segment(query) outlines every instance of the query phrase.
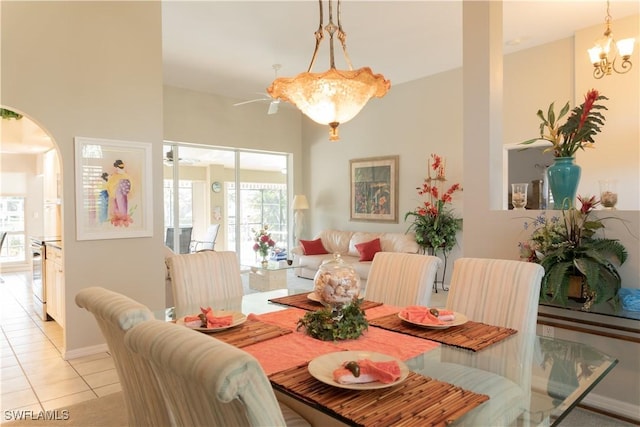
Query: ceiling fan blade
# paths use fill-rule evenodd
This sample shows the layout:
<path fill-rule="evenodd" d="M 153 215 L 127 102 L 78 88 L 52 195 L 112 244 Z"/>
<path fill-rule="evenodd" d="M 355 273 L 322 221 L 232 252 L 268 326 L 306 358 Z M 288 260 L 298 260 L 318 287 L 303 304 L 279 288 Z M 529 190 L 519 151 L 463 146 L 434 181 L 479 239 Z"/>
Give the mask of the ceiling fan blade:
<path fill-rule="evenodd" d="M 268 110 L 268 115 L 276 114 L 278 111 L 278 109 L 280 101 L 278 100 L 273 100 L 270 104 Z"/>
<path fill-rule="evenodd" d="M 261 98 L 260 99 L 256 99 L 240 102 L 232 105 L 234 106 L 238 106 L 250 103 L 266 101 L 271 101 L 271 99 L 267 99 Z"/>

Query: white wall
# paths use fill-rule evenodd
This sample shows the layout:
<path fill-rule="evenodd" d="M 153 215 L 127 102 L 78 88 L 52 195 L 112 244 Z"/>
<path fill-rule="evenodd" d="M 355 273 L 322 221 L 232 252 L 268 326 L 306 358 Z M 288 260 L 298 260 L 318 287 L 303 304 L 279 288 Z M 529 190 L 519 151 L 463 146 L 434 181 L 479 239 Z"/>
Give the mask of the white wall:
<path fill-rule="evenodd" d="M 466 56 L 465 61 L 473 71 L 463 83 L 462 70 L 455 70 L 393 87 L 385 98 L 372 100 L 355 119 L 340 126 L 341 142 L 329 144 L 325 128 L 305 119 L 302 126 L 306 175 L 305 188 L 311 207 L 306 216 L 308 234 L 312 235 L 326 228 L 381 231 L 404 231 L 408 225 L 402 221 L 403 214 L 415 207 L 417 198 L 414 188 L 421 183 L 429 154 L 435 152 L 446 157 L 450 182 L 461 182 L 465 191 L 454 198 L 456 210 L 464 216 L 464 229 L 458 250 L 452 256 L 488 257 L 518 259 L 518 242 L 529 238 L 522 226 L 524 220 L 519 213 L 495 208 L 507 183 L 502 183 L 502 144 L 511 144 L 535 137 L 538 131 L 537 111 L 556 99 L 558 104 L 570 101 L 573 108 L 589 88 L 596 87 L 609 97 L 607 119 L 603 132 L 596 138 L 596 149 L 589 153 L 578 153 L 578 161 L 583 167 L 583 174 L 626 177 L 625 209 L 613 214 L 624 220 L 628 229 L 619 221 L 607 221 L 607 236 L 621 239 L 629 252 L 629 260 L 619 269 L 625 287 L 640 287 L 640 218 L 639 207 L 640 159 L 638 155 L 640 119 L 639 109 L 639 49 L 633 54 L 634 69 L 627 74 L 610 76 L 602 80 L 593 80 L 591 76 L 592 65 L 582 62 L 582 55 L 602 30 L 600 25 L 577 34 L 575 38 L 563 40 L 504 57 L 502 64 L 489 61 L 487 47 L 480 50 L 478 62 L 471 64 Z M 401 218 L 398 224 L 349 222 L 349 159 L 382 155 L 400 155 L 400 188 L 399 203 Z M 636 417 L 640 398 L 640 361 L 626 354 L 637 355 L 640 349 L 638 344 L 567 331 L 560 331 L 556 334 L 575 341 L 588 342 L 605 352 L 620 357 L 620 363 L 590 396 L 591 402 L 623 414 Z M 638 16 L 613 23 L 617 35 L 638 35 Z M 475 37 L 483 36 L 488 41 L 494 34 L 483 34 L 489 18 L 480 17 L 477 29 L 466 29 Z M 595 193 L 598 176 L 582 180 L 579 194 Z M 595 156 L 597 162 L 590 162 L 589 154 Z M 498 67 L 487 73 L 485 67 Z M 466 103 L 463 115 L 463 95 Z M 469 133 L 463 136 L 463 128 Z"/>
<path fill-rule="evenodd" d="M 101 286 L 122 292 L 156 310 L 164 307 L 164 281 L 162 217 L 162 168 L 153 169 L 154 236 L 150 238 L 118 239 L 95 241 L 77 241 L 75 231 L 74 157 L 73 138 L 79 136 L 151 142 L 154 163 L 160 165 L 162 161 L 162 103 L 161 6 L 159 2 L 55 2 L 1 2 L 2 104 L 27 115 L 52 136 L 61 157 L 63 188 L 63 230 L 66 316 L 65 321 L 65 356 L 75 356 L 85 348 L 105 342 L 90 314 L 75 305 L 74 298 L 78 291 L 88 286 Z"/>
<path fill-rule="evenodd" d="M 524 215 L 501 210 L 488 203 L 486 190 L 497 191 L 500 196 L 507 191 L 506 181 L 491 181 L 482 157 L 487 156 L 488 150 L 480 139 L 480 126 L 470 128 L 471 140 L 469 149 L 463 149 L 462 70 L 458 69 L 393 87 L 385 98 L 372 100 L 355 119 L 340 126 L 341 142 L 328 143 L 326 128 L 305 118 L 303 122 L 304 158 L 310 163 L 306 167 L 305 188 L 311 207 L 305 218 L 308 224 L 305 228 L 308 238 L 325 228 L 382 231 L 405 231 L 409 224 L 403 221 L 404 214 L 420 202 L 415 189 L 426 175 L 426 161 L 431 152 L 447 157 L 447 175 L 450 182 L 461 182 L 465 191 L 454 195 L 454 208 L 464 219 L 464 254 L 518 259 L 517 243 L 529 237 L 523 228 Z M 554 100 L 581 102 L 585 91 L 581 90 L 574 96 L 576 81 L 586 78 L 574 71 L 573 40 L 568 39 L 505 56 L 502 84 L 501 144 L 511 144 L 535 137 L 540 125 L 535 113 Z M 593 80 L 590 75 L 592 67 L 588 62 L 582 70 L 591 80 L 585 81 L 609 94 L 607 120 L 592 152 L 578 154 L 578 161 L 583 167 L 583 177 L 579 194 L 594 194 L 597 190 L 597 180 L 604 175 L 626 176 L 626 206 L 640 206 L 640 193 L 636 186 L 640 181 L 639 91 L 624 88 L 637 86 L 639 66 L 623 76 L 616 75 L 603 80 Z M 400 155 L 399 202 L 400 220 L 398 224 L 349 221 L 349 159 L 385 155 Z M 630 259 L 619 269 L 626 287 L 640 287 L 640 257 L 638 223 L 638 208 L 614 213 L 628 219 L 631 232 L 617 230 L 616 221 L 607 222 L 608 235 L 622 240 L 629 251 Z M 502 158 L 492 153 L 491 167 L 496 177 L 501 178 Z M 469 166 L 463 168 L 463 151 L 479 150 L 471 156 Z M 600 161 L 594 164 L 587 162 L 587 155 L 595 155 Z M 460 247 L 452 253 L 453 258 L 462 253 L 462 237 Z M 549 64 L 553 64 L 554 74 L 549 73 Z M 628 154 L 617 154 L 618 149 Z"/>

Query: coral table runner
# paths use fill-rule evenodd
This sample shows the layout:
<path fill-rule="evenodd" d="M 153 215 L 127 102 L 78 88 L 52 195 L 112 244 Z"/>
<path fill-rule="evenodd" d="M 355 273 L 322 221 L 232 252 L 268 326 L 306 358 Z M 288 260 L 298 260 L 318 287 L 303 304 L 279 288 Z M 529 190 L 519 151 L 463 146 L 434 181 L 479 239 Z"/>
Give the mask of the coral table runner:
<path fill-rule="evenodd" d="M 332 342 L 321 341 L 308 336 L 302 331 L 297 331 L 297 322 L 307 311 L 296 308 L 289 308 L 279 311 L 257 315 L 251 314 L 247 320 L 259 320 L 294 332 L 293 333 L 270 339 L 242 348 L 257 358 L 266 373 L 270 374 L 291 368 L 308 362 L 319 356 L 332 352 L 350 350 L 372 351 L 386 354 L 405 361 L 436 348 L 439 344 L 422 338 L 371 327 L 358 339 Z"/>
<path fill-rule="evenodd" d="M 242 325 L 213 333 L 208 333 L 213 337 L 220 340 L 237 347 L 242 348 L 247 346 L 253 344 L 292 333 L 292 330 L 283 328 L 277 325 L 260 321 L 254 318 L 249 317 Z"/>
<path fill-rule="evenodd" d="M 444 344 L 458 347 L 474 351 L 478 351 L 517 333 L 517 331 L 509 328 L 489 325 L 483 323 L 471 321 L 466 322 L 465 324 L 444 329 L 434 329 L 424 328 L 403 322 L 395 313 L 369 320 L 370 326 L 374 326 L 397 332 L 438 342 Z"/>
<path fill-rule="evenodd" d="M 485 401 L 490 400 L 488 396 L 472 392 L 453 385 L 410 372 L 406 380 L 399 384 L 388 388 L 369 390 L 352 390 L 333 387 L 319 381 L 310 375 L 305 364 L 268 376 L 274 388 L 317 406 L 326 412 L 346 423 L 359 426 L 377 426 L 384 427 L 394 425 L 446 426 Z"/>
<path fill-rule="evenodd" d="M 268 299 L 271 302 L 294 307 L 310 311 L 315 311 L 323 308 L 323 305 L 319 302 L 311 300 L 308 297 L 309 293 L 304 293 L 300 294 L 296 294 L 283 297 Z M 363 310 L 382 305 L 382 303 L 364 300 L 361 306 Z"/>

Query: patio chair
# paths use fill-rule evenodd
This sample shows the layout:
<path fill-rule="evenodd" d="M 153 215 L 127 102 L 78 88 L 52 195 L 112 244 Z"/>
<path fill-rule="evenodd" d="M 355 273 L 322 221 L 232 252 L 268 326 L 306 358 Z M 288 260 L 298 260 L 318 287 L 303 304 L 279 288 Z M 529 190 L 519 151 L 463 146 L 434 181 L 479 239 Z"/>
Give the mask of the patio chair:
<path fill-rule="evenodd" d="M 180 228 L 179 243 L 179 253 L 182 254 L 190 253 L 191 239 L 193 227 L 184 227 Z M 165 244 L 167 246 L 173 250 L 174 240 L 174 227 L 168 227 L 166 231 Z"/>
<path fill-rule="evenodd" d="M 207 232 L 203 240 L 191 240 L 191 252 L 197 252 L 205 250 L 215 250 L 215 244 L 219 230 L 221 224 L 213 224 L 208 227 Z"/>

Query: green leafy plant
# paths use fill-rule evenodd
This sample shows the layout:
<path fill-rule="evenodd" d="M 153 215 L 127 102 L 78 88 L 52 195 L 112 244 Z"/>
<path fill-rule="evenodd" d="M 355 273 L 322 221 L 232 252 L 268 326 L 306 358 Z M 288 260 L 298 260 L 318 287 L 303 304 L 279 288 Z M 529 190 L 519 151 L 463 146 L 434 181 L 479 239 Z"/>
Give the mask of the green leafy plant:
<path fill-rule="evenodd" d="M 0 108 L 0 116 L 4 119 L 13 119 L 18 120 L 20 119 L 24 116 L 11 110 Z"/>
<path fill-rule="evenodd" d="M 538 110 L 537 115 L 541 120 L 540 129 L 540 137 L 521 142 L 526 145 L 530 144 L 541 139 L 551 142 L 552 146 L 543 151 L 553 151 L 555 157 L 573 157 L 578 149 L 592 148 L 595 142 L 593 138 L 601 129 L 604 124 L 605 117 L 599 110 L 608 110 L 605 106 L 596 104 L 596 101 L 609 99 L 599 93 L 596 89 L 591 89 L 585 96 L 585 101 L 579 106 L 575 107 L 564 125 L 558 123 L 569 111 L 569 102 L 567 102 L 556 117 L 553 101 L 549 106 L 546 118 L 542 110 Z"/>
<path fill-rule="evenodd" d="M 315 311 L 308 312 L 298 321 L 297 330 L 304 328 L 306 334 L 314 338 L 324 341 L 333 341 L 351 339 L 355 339 L 361 336 L 364 331 L 368 329 L 368 322 L 361 307 L 362 300 L 358 299 L 348 305 L 338 309 L 335 311 L 330 308 L 325 308 Z"/>
<path fill-rule="evenodd" d="M 623 264 L 627 258 L 627 250 L 618 240 L 594 236 L 597 231 L 604 228 L 603 219 L 591 218 L 591 214 L 599 202 L 594 196 L 588 199 L 578 196 L 582 206 L 578 209 L 573 207 L 562 211 L 562 217 L 547 219 L 544 213 L 534 219 L 531 223 L 525 221 L 525 229 L 534 228 L 530 240 L 519 245 L 521 258 L 541 264 L 545 270 L 541 285 L 541 300 L 567 305 L 569 294 L 569 285 L 572 276 L 583 276 L 587 289 L 587 300 L 584 307 L 588 308 L 593 304 L 612 300 L 616 302 L 617 293 L 621 285 L 621 278 L 616 267 Z"/>
<path fill-rule="evenodd" d="M 462 219 L 456 218 L 452 210 L 446 205 L 452 202 L 452 195 L 458 191 L 463 191 L 459 183 L 454 184 L 444 191 L 445 175 L 445 162 L 441 157 L 435 154 L 431 154 L 430 164 L 427 170 L 428 174 L 421 187 L 416 188 L 420 196 L 427 195 L 428 199 L 414 210 L 406 213 L 404 219 L 412 218 L 412 222 L 406 232 L 415 231 L 416 241 L 422 248 L 434 253 L 438 250 L 442 250 L 446 254 L 453 248 L 457 241 L 456 233 L 462 229 Z"/>

